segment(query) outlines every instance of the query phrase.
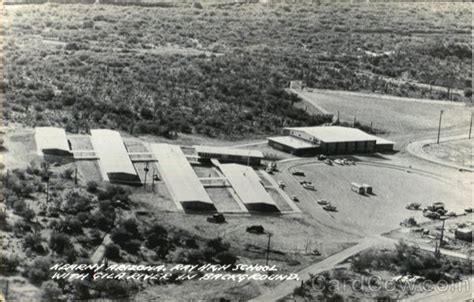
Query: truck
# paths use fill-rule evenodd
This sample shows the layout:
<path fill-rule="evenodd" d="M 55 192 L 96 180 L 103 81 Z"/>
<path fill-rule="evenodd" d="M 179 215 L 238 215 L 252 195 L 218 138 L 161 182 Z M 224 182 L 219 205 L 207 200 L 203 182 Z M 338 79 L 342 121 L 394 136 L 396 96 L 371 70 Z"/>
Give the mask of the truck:
<path fill-rule="evenodd" d="M 365 194 L 365 188 L 361 185 L 357 183 L 351 183 L 351 190 L 359 194 Z"/>
<path fill-rule="evenodd" d="M 367 184 L 362 184 L 362 186 L 367 194 L 373 194 L 373 191 L 372 186 L 371 186 Z"/>

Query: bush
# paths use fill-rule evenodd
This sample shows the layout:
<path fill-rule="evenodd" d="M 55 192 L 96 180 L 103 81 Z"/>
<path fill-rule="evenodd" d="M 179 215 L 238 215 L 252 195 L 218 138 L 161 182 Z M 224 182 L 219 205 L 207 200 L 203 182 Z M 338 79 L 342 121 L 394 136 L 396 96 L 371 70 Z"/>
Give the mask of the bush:
<path fill-rule="evenodd" d="M 10 274 L 15 273 L 17 272 L 17 268 L 20 263 L 19 259 L 16 255 L 12 255 L 0 254 L 0 265 L 1 269 L 0 271 L 4 274 Z"/>
<path fill-rule="evenodd" d="M 116 244 L 110 243 L 112 244 L 108 244 L 105 249 L 105 257 L 106 257 L 112 260 L 118 260 L 120 257 L 120 247 Z"/>
<path fill-rule="evenodd" d="M 70 240 L 69 236 L 66 235 L 61 233 L 53 232 L 51 235 L 49 243 L 50 248 L 54 251 L 59 254 L 61 254 L 67 249 L 73 246 Z"/>
<path fill-rule="evenodd" d="M 98 185 L 96 181 L 88 181 L 86 185 L 87 189 L 88 192 L 92 193 L 96 193 L 98 188 Z"/>
<path fill-rule="evenodd" d="M 50 280 L 42 283 L 41 290 L 40 301 L 45 302 L 58 302 L 63 301 L 65 300 L 61 298 L 62 294 L 62 290 L 59 287 L 56 282 Z"/>
<path fill-rule="evenodd" d="M 236 263 L 237 259 L 237 257 L 233 254 L 231 252 L 225 251 L 226 252 L 221 252 L 216 255 L 216 259 L 219 264 L 224 264 L 222 265 L 228 264 L 233 265 Z"/>
<path fill-rule="evenodd" d="M 74 173 L 75 172 L 74 169 L 70 168 L 65 169 L 61 175 L 62 177 L 66 179 L 71 180 Z"/>
<path fill-rule="evenodd" d="M 68 216 L 60 225 L 60 230 L 65 233 L 68 234 L 74 235 L 81 234 L 83 233 L 82 224 L 77 218 L 75 218 Z"/>
<path fill-rule="evenodd" d="M 40 257 L 35 259 L 32 265 L 26 271 L 27 278 L 29 279 L 32 284 L 37 285 L 41 285 L 43 281 L 45 281 L 49 278 L 50 268 L 53 262 L 50 258 L 46 257 Z"/>
<path fill-rule="evenodd" d="M 29 234 L 25 236 L 24 240 L 24 244 L 23 244 L 25 249 L 29 249 L 39 254 L 43 255 L 46 251 L 43 245 L 43 239 L 40 234 Z"/>

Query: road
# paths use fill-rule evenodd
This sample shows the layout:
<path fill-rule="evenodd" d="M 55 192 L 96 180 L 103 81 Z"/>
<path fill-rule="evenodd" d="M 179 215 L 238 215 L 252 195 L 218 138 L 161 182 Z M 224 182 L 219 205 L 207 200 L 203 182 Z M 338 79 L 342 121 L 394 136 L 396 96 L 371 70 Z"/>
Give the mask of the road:
<path fill-rule="evenodd" d="M 312 275 L 316 275 L 333 268 L 340 263 L 349 258 L 369 248 L 381 246 L 387 247 L 388 246 L 393 246 L 393 242 L 381 236 L 372 236 L 361 239 L 356 245 L 330 256 L 325 259 L 297 272 L 300 279 L 307 280 Z M 301 284 L 301 280 L 293 280 L 289 281 L 284 281 L 270 291 L 250 301 L 259 302 L 276 301 L 283 298 L 292 293 L 294 289 Z"/>
<path fill-rule="evenodd" d="M 472 301 L 473 297 L 474 281 L 474 277 L 468 279 L 458 283 L 452 284 L 445 288 L 435 289 L 428 293 L 422 293 L 410 298 L 401 301 L 408 302 L 412 302 L 435 301 L 450 301 L 455 302 L 468 301 Z"/>
<path fill-rule="evenodd" d="M 406 150 L 412 155 L 427 161 L 437 164 L 456 169 L 461 169 L 465 171 L 474 172 L 474 169 L 454 164 L 454 163 L 447 161 L 441 159 L 426 153 L 423 149 L 424 145 L 435 143 L 438 139 L 425 139 L 427 140 L 416 141 L 411 143 L 406 146 Z M 443 137 L 439 142 L 445 142 L 466 139 L 469 137 L 466 135 L 457 135 L 455 136 Z"/>

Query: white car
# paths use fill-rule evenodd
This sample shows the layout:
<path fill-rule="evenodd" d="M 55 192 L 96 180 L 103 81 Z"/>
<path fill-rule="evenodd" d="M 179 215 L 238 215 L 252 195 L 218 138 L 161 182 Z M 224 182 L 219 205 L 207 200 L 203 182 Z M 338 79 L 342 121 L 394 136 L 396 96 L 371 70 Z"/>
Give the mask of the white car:
<path fill-rule="evenodd" d="M 315 190 L 314 184 L 313 186 L 311 183 L 304 183 L 303 186 L 303 188 L 310 190 Z"/>

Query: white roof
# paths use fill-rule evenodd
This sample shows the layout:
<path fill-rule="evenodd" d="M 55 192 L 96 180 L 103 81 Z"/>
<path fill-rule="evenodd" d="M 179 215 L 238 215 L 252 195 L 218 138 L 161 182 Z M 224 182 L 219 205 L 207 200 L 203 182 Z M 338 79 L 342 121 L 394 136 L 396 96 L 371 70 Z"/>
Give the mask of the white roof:
<path fill-rule="evenodd" d="M 316 138 L 317 139 L 326 143 L 341 142 L 371 141 L 375 141 L 378 143 L 386 144 L 395 143 L 388 140 L 382 139 L 356 128 L 337 126 L 318 126 L 314 127 L 304 127 L 284 128 L 289 130 L 302 131 Z"/>
<path fill-rule="evenodd" d="M 52 149 L 59 150 L 67 152 L 70 152 L 69 145 L 67 139 L 65 130 L 61 128 L 51 127 L 35 127 L 35 139 L 38 153 L 42 154 L 44 150 Z"/>
<path fill-rule="evenodd" d="M 100 161 L 100 165 L 104 179 L 108 179 L 108 174 L 111 173 L 126 173 L 124 174 L 138 175 L 131 161 L 123 141 L 119 132 L 113 130 L 103 129 L 95 129 L 90 131 L 91 133 L 91 141 L 95 151 Z"/>
<path fill-rule="evenodd" d="M 295 149 L 306 148 L 313 148 L 317 146 L 313 144 L 304 140 L 296 138 L 297 137 L 287 136 L 280 136 L 278 137 L 268 137 L 267 139 L 284 145 L 289 146 Z"/>
<path fill-rule="evenodd" d="M 213 203 L 184 154 L 179 146 L 167 144 L 150 144 L 150 149 L 158 161 L 158 166 L 160 173 L 164 179 L 174 199 L 182 203 L 185 202 L 201 202 L 209 204 L 213 204 Z"/>
<path fill-rule="evenodd" d="M 229 155 L 245 157 L 264 158 L 263 153 L 259 151 L 255 150 L 243 149 L 224 147 L 219 147 L 207 146 L 195 145 L 197 146 L 192 146 L 195 148 L 197 153 L 212 153 L 216 154 Z"/>
<path fill-rule="evenodd" d="M 260 182 L 260 179 L 256 172 L 250 167 L 236 164 L 221 164 L 219 167 L 224 175 L 228 180 L 244 204 L 267 204 L 276 207 L 276 204 Z"/>

